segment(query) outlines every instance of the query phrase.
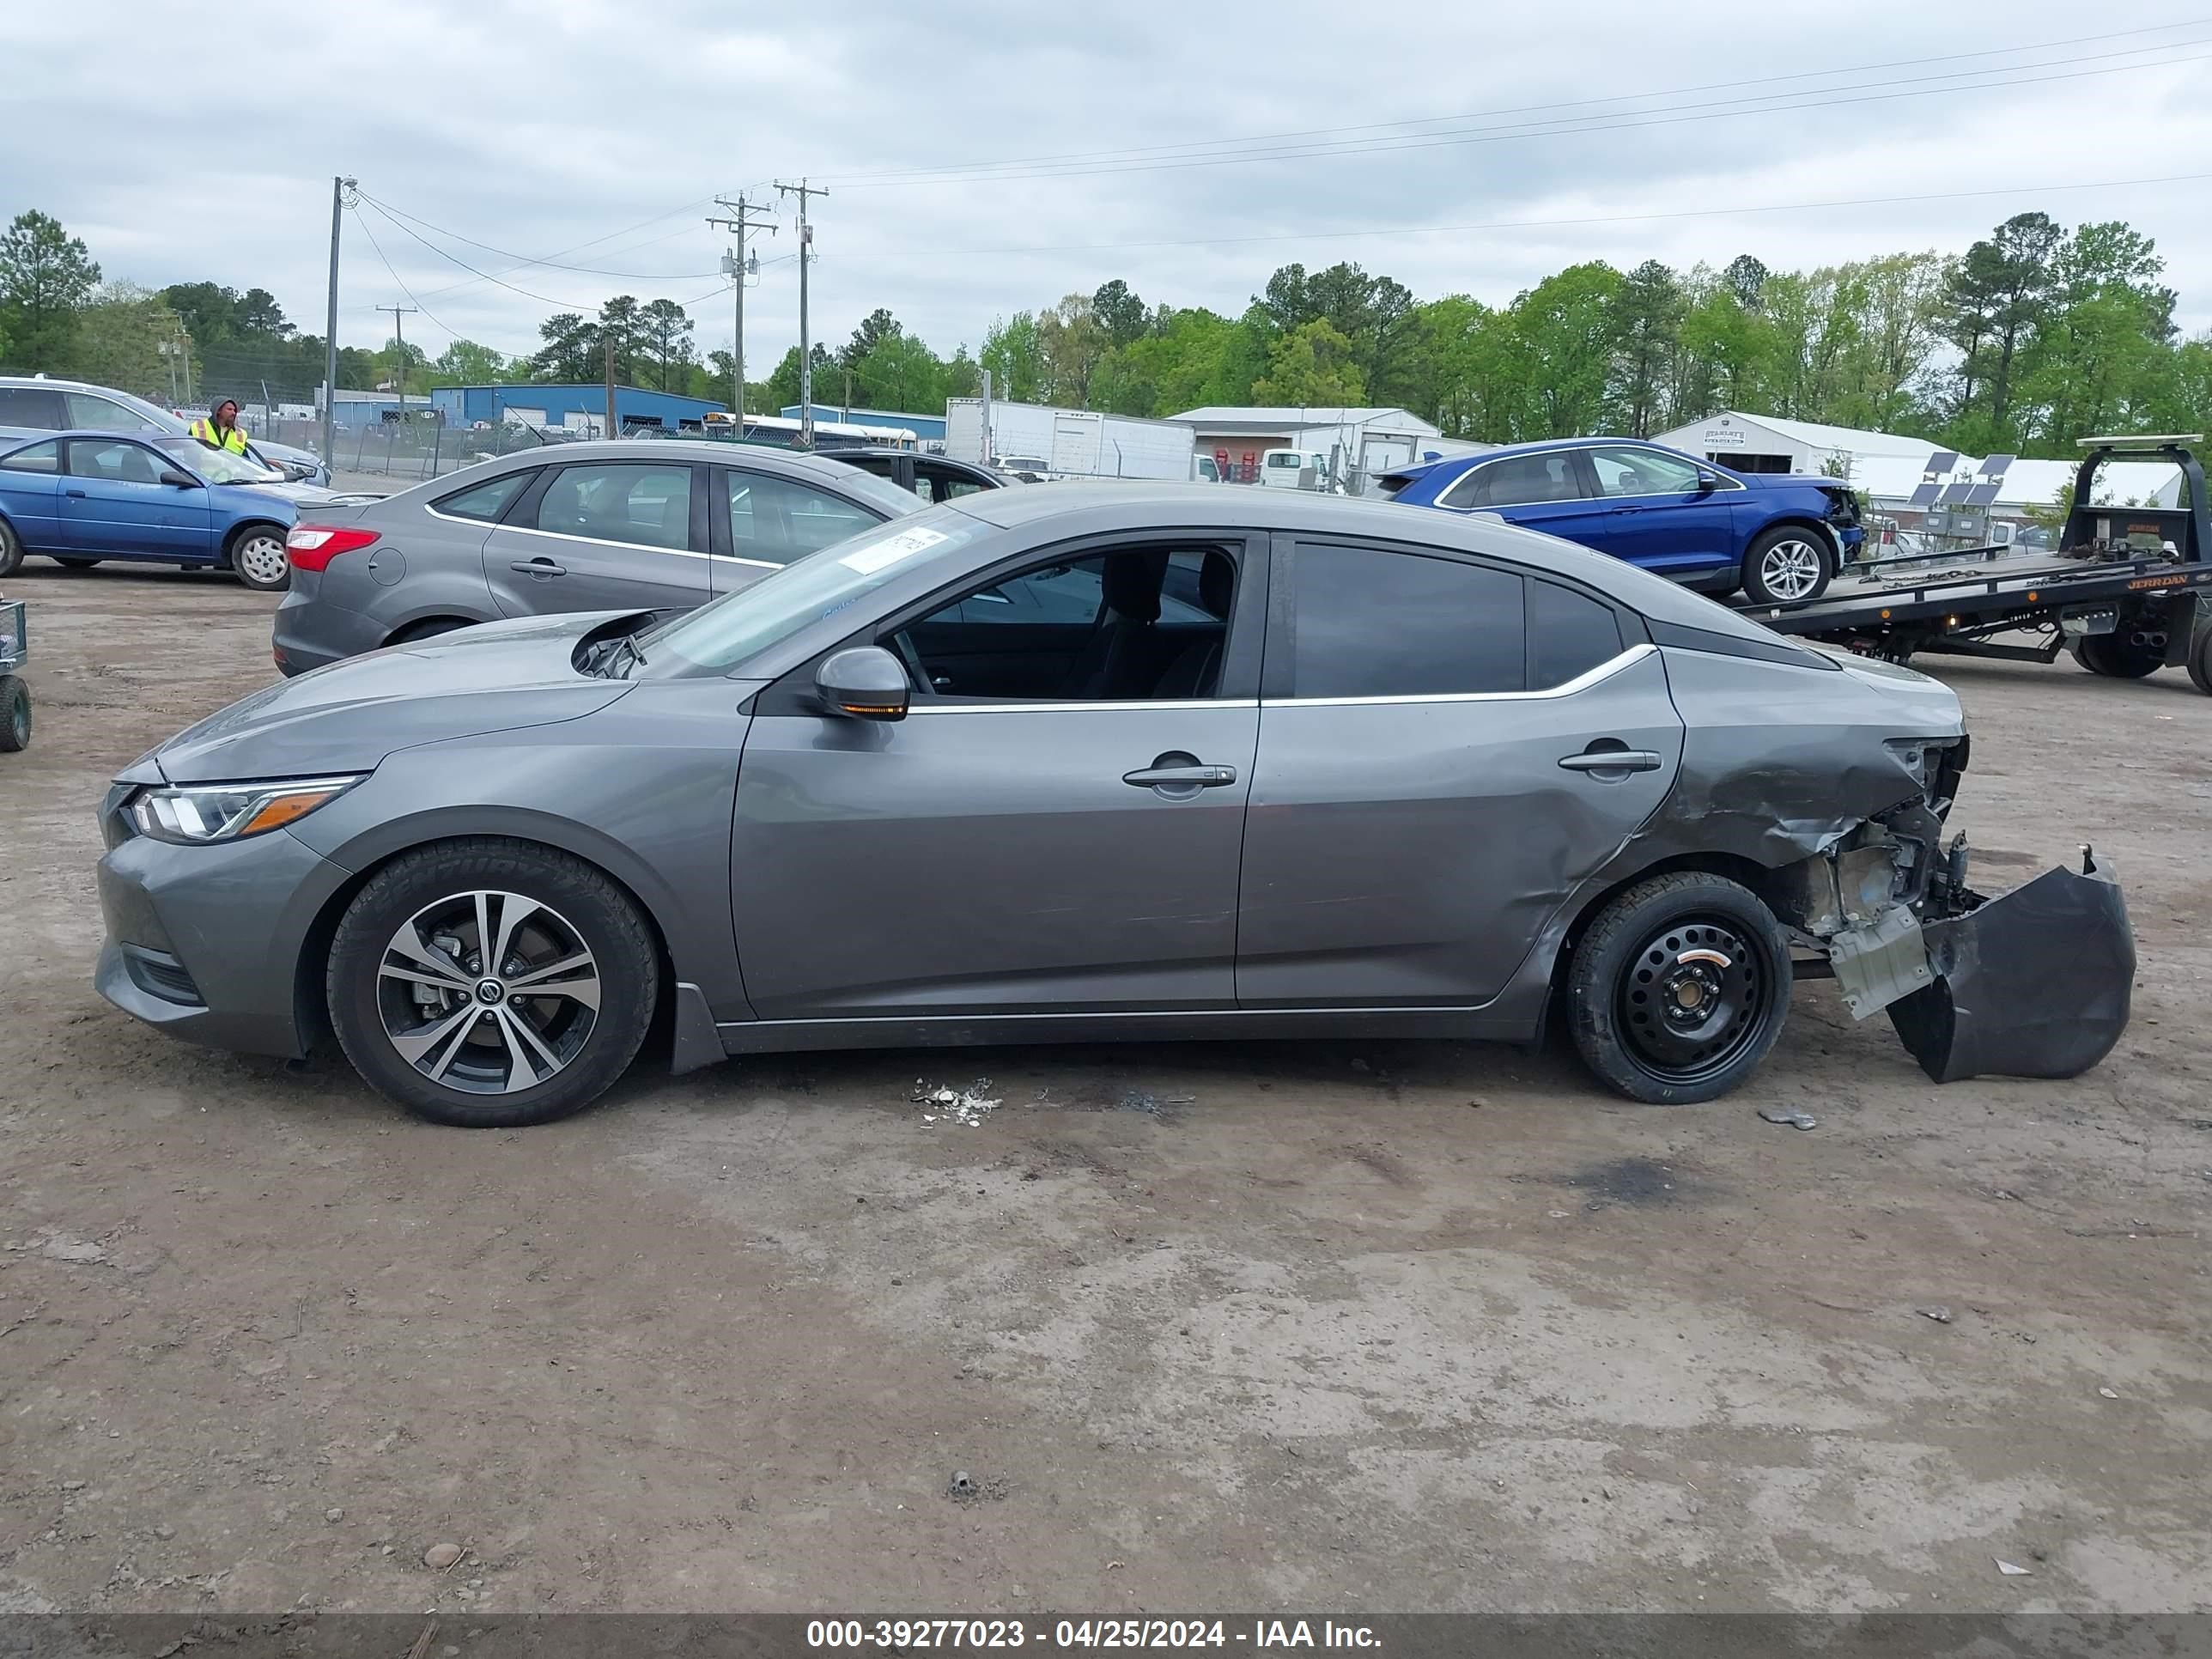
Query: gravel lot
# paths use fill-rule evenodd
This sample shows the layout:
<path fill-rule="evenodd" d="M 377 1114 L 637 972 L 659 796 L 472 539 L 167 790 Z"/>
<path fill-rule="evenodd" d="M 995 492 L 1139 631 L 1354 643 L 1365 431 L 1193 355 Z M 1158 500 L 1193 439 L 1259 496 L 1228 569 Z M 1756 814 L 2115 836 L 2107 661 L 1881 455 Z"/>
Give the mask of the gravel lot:
<path fill-rule="evenodd" d="M 2174 672 L 2128 684 L 2061 667 L 1958 666 L 1977 744 L 1960 812 L 1986 886 L 2011 884 L 2094 840 L 2127 885 L 2142 955 L 2135 1026 L 2116 1055 L 2077 1083 L 1927 1085 L 1881 1020 L 1855 1026 L 1828 986 L 1803 987 L 1783 1042 L 1751 1088 L 1706 1108 L 1637 1109 L 1595 1092 L 1569 1054 L 1415 1042 L 804 1056 L 628 1080 L 585 1118 L 518 1134 L 420 1127 L 327 1063 L 303 1072 L 177 1047 L 95 998 L 94 805 L 109 775 L 154 743 L 267 678 L 269 599 L 211 576 L 33 564 L 5 585 L 31 605 L 37 736 L 0 765 L 0 1609 L 865 1609 L 898 1612 L 1727 1608 L 2183 1610 L 2212 1606 L 2211 1097 L 2208 1097 L 2212 706 Z M 984 1076 L 1002 1107 L 971 1127 L 911 1103 L 917 1075 L 957 1087 Z M 1811 1133 L 1759 1121 L 1778 1102 L 1816 1114 Z M 448 1573 L 420 1562 L 441 1542 L 469 1552 Z"/>

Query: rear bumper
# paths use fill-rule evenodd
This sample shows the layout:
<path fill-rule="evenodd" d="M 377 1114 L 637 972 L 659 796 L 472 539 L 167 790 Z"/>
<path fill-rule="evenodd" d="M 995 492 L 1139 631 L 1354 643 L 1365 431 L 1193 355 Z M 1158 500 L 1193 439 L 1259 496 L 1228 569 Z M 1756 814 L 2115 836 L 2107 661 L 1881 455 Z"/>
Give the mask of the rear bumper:
<path fill-rule="evenodd" d="M 378 619 L 298 591 L 288 592 L 275 614 L 271 637 L 272 654 L 276 668 L 289 678 L 380 647 L 384 642 L 384 624 Z"/>

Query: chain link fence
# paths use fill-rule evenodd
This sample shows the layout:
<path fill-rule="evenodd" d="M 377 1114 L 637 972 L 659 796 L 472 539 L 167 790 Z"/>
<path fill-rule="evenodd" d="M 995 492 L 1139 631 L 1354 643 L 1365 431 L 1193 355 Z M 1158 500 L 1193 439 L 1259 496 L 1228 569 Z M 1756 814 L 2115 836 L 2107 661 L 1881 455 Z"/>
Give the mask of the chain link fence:
<path fill-rule="evenodd" d="M 406 417 L 336 427 L 329 460 L 333 471 L 379 477 L 410 483 L 450 474 L 486 459 L 568 441 L 574 435 L 506 422 L 484 428 L 450 426 L 435 411 L 427 410 Z M 320 452 L 320 422 L 279 417 L 261 425 L 270 441 Z"/>

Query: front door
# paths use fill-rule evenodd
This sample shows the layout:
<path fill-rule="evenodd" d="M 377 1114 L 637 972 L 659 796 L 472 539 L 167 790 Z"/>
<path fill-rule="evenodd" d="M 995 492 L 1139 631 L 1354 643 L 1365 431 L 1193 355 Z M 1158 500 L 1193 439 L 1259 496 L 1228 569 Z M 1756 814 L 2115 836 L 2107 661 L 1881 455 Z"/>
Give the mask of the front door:
<path fill-rule="evenodd" d="M 1278 541 L 1274 580 L 1283 593 L 1269 637 L 1259 749 L 1243 860 L 1237 988 L 1241 1006 L 1475 1006 L 1494 998 L 1571 890 L 1608 860 L 1662 804 L 1677 773 L 1683 738 L 1657 653 L 1608 602 L 1567 584 L 1431 551 Z"/>
<path fill-rule="evenodd" d="M 215 556 L 208 489 L 196 483 L 188 488 L 161 483 L 163 473 L 175 470 L 173 463 L 149 447 L 130 439 L 68 440 L 66 473 L 61 487 L 61 538 L 70 552 L 100 557 L 137 556 L 185 561 L 211 560 Z"/>
<path fill-rule="evenodd" d="M 1728 481 L 1711 491 L 1698 489 L 1699 467 L 1688 459 L 1638 446 L 1592 447 L 1586 453 L 1608 516 L 1606 551 L 1670 577 L 1689 580 L 1735 563 L 1730 507 L 1745 492 Z"/>
<path fill-rule="evenodd" d="M 876 639 L 905 659 L 917 688 L 911 713 L 899 723 L 866 723 L 814 712 L 809 665 L 763 694 L 741 762 L 732 857 L 736 927 L 749 1000 L 762 1019 L 890 1018 L 1233 1007 L 1238 865 L 1258 728 L 1255 678 L 1265 582 L 1243 543 L 1209 541 L 1086 550 L 1009 571 L 889 624 Z M 1231 618 L 1251 660 L 1232 654 Z"/>
<path fill-rule="evenodd" d="M 490 531 L 481 552 L 489 586 L 502 615 L 516 617 L 567 611 L 696 607 L 709 598 L 707 501 L 697 468 L 686 462 L 582 462 L 547 469 L 517 508 Z"/>

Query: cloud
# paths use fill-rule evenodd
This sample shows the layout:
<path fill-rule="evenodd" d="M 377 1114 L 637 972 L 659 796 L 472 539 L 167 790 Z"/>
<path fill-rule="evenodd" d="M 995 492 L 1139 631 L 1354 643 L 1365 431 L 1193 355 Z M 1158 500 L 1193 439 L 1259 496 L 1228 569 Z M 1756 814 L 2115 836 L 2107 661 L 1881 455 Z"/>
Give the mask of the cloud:
<path fill-rule="evenodd" d="M 2009 213 L 2040 206 L 2065 222 L 2122 216 L 2157 239 L 2191 329 L 2212 320 L 2203 183 L 2081 192 L 2014 187 L 2211 171 L 2212 31 L 2166 11 L 2124 14 L 2125 34 L 2091 40 L 2083 12 L 2048 0 L 1950 8 L 1862 0 L 1842 30 L 1833 7 L 1767 8 L 1752 27 L 1720 31 L 1626 0 L 1555 8 L 1443 7 L 1404 21 L 1335 5 L 1228 14 L 1134 0 L 1076 26 L 1033 0 L 749 12 L 719 0 L 674 0 L 647 9 L 579 0 L 298 9 L 214 29 L 193 9 L 119 0 L 93 21 L 63 8 L 10 12 L 9 118 L 0 125 L 0 212 L 39 206 L 85 237 L 109 275 L 152 284 L 203 279 L 270 289 L 302 327 L 321 330 L 332 175 L 356 176 L 374 204 L 346 216 L 340 337 L 353 344 L 381 339 L 375 305 L 416 297 L 410 332 L 436 351 L 455 333 L 522 352 L 553 310 L 592 308 L 617 291 L 692 301 L 702 348 L 727 343 L 730 302 L 714 274 L 726 240 L 702 222 L 716 193 L 765 192 L 787 222 L 757 245 L 767 274 L 747 298 L 749 362 L 764 369 L 797 336 L 797 265 L 778 177 L 826 180 L 811 279 L 814 334 L 834 343 L 878 304 L 941 349 L 978 340 L 989 320 L 1121 276 L 1148 300 L 1238 312 L 1278 264 L 1354 259 L 1427 295 L 1462 290 L 1498 303 L 1567 262 L 1721 262 L 1747 249 L 1778 269 L 1912 247 L 1960 248 Z M 1715 210 L 1845 201 L 1867 204 L 1757 214 Z M 1972 69 L 2010 86 L 1924 80 Z M 1221 155 L 1269 149 L 1276 158 L 1212 165 Z"/>

